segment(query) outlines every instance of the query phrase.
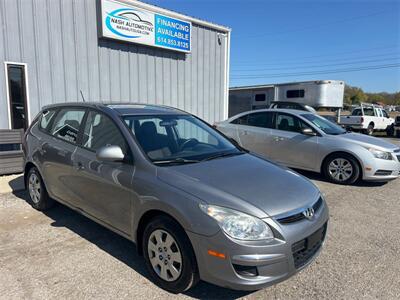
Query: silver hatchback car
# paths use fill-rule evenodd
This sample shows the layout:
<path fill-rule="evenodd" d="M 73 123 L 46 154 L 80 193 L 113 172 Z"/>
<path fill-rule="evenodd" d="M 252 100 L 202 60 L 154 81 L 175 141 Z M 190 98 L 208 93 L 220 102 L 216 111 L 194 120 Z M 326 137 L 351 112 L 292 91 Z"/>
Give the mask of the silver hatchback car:
<path fill-rule="evenodd" d="M 40 210 L 48 209 L 56 200 L 136 243 L 137 249 L 143 256 L 151 277 L 160 287 L 175 293 L 185 291 L 197 283 L 199 279 L 225 287 L 243 290 L 255 290 L 285 280 L 309 264 L 321 250 L 327 230 L 328 208 L 318 188 L 308 180 L 294 172 L 247 152 L 204 122 L 194 116 L 179 110 L 165 107 L 144 105 L 77 104 L 47 106 L 43 109 L 27 131 L 23 146 L 25 157 L 25 178 L 32 206 Z"/>
<path fill-rule="evenodd" d="M 324 174 L 330 181 L 341 184 L 351 184 L 360 179 L 371 181 L 388 181 L 398 178 L 400 174 L 400 147 L 380 139 L 360 134 L 348 132 L 332 122 L 314 113 L 299 110 L 281 109 L 268 109 L 242 113 L 216 124 L 217 129 L 237 141 L 240 145 L 249 150 L 269 158 L 288 167 L 312 171 Z"/>

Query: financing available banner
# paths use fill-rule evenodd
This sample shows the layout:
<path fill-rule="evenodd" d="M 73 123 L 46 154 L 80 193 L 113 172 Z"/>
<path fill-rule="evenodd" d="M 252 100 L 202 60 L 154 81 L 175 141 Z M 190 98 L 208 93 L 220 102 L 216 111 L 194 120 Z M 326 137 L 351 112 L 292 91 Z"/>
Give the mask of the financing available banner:
<path fill-rule="evenodd" d="M 191 51 L 191 33 L 192 23 L 186 21 L 170 17 L 136 7 L 133 5 L 127 4 L 112 0 L 101 0 L 101 36 L 103 37 L 151 46 L 169 49 L 187 53 Z"/>

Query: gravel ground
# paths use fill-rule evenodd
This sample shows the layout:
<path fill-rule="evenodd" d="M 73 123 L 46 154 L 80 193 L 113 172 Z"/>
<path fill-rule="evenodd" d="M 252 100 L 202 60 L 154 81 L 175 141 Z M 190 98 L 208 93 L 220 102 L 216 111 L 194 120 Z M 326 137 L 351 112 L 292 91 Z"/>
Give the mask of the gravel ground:
<path fill-rule="evenodd" d="M 60 204 L 44 214 L 35 210 L 26 202 L 27 196 L 25 192 L 12 193 L 0 195 L 0 299 L 81 299 L 86 298 L 109 299 L 132 299 L 136 298 L 157 299 L 175 299 L 179 297 L 207 298 L 212 299 L 234 298 L 261 299 L 399 299 L 400 291 L 400 232 L 399 228 L 400 212 L 400 179 L 386 184 L 362 184 L 355 186 L 341 186 L 328 183 L 315 174 L 303 173 L 316 183 L 325 195 L 330 209 L 330 225 L 324 250 L 312 265 L 287 281 L 272 287 L 252 293 L 232 291 L 201 282 L 198 286 L 185 294 L 173 295 L 161 290 L 149 281 L 142 258 L 135 254 L 135 245 Z"/>

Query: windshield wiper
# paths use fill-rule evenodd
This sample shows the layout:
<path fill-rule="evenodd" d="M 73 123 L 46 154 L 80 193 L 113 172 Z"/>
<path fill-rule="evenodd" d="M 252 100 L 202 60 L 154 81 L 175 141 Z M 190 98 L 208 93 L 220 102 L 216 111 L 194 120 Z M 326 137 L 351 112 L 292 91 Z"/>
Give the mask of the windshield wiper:
<path fill-rule="evenodd" d="M 219 153 L 215 155 L 210 156 L 202 160 L 203 161 L 207 161 L 223 157 L 225 157 L 239 155 L 246 153 L 247 152 L 242 151 L 240 152 L 236 152 L 230 153 L 232 152 L 226 153 L 227 152 L 223 153 Z"/>
<path fill-rule="evenodd" d="M 177 159 L 167 160 L 157 160 L 152 162 L 157 165 L 172 164 L 185 164 L 201 162 L 198 160 L 193 160 L 181 158 L 175 158 Z"/>

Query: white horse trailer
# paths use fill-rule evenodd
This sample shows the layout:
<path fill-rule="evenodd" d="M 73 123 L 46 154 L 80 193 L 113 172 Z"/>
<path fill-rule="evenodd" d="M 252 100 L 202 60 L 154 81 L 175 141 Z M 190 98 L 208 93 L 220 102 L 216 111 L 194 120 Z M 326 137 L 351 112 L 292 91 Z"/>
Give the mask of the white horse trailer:
<path fill-rule="evenodd" d="M 257 109 L 267 108 L 272 101 L 286 101 L 295 102 L 310 106 L 314 108 L 343 108 L 344 89 L 345 85 L 343 81 L 331 80 L 320 80 L 316 81 L 312 81 L 274 84 L 237 87 L 229 88 L 229 117 L 245 111 Z"/>

